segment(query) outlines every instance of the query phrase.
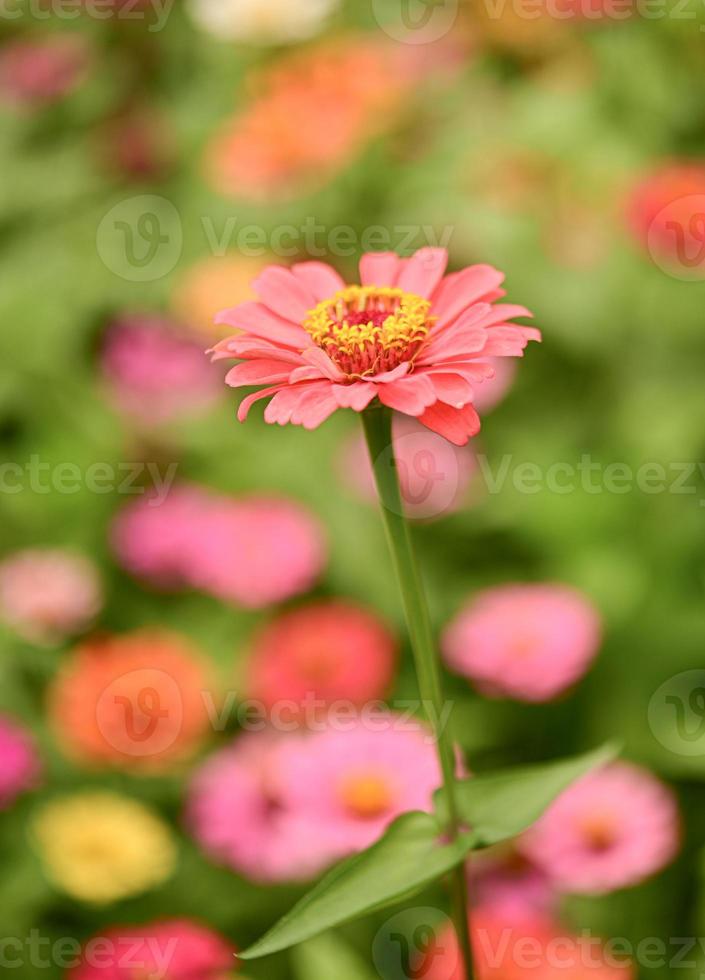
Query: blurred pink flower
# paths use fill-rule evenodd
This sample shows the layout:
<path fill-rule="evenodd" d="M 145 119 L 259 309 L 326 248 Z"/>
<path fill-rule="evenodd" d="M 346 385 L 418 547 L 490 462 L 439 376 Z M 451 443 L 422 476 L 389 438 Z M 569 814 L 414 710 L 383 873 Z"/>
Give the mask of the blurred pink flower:
<path fill-rule="evenodd" d="M 119 410 L 144 425 L 149 426 L 204 411 L 219 398 L 221 379 L 218 373 L 212 370 L 204 356 L 202 343 L 183 331 L 177 324 L 163 317 L 151 315 L 127 315 L 119 318 L 110 325 L 105 338 L 101 366 L 113 400 Z"/>
<path fill-rule="evenodd" d="M 598 651 L 601 635 L 600 617 L 587 598 L 575 589 L 559 584 L 516 584 L 491 588 L 475 596 L 446 629 L 442 639 L 442 649 L 445 660 L 452 669 L 472 680 L 481 692 L 491 697 L 509 697 L 524 701 L 541 702 L 555 698 L 583 676 Z"/>
<path fill-rule="evenodd" d="M 69 971 L 70 980 L 133 980 L 137 977 L 181 980 L 219 980 L 234 971 L 237 965 L 235 947 L 210 928 L 188 920 L 166 920 L 138 926 L 116 926 L 102 931 L 99 936 L 85 944 L 80 964 Z"/>
<path fill-rule="evenodd" d="M 431 520 L 457 510 L 464 502 L 477 466 L 473 453 L 466 447 L 456 447 L 409 416 L 395 415 L 393 423 L 394 453 L 399 475 L 401 492 L 406 516 L 418 520 Z M 338 462 L 341 479 L 369 503 L 376 503 L 377 497 L 369 455 L 362 432 L 357 432 L 341 446 Z"/>
<path fill-rule="evenodd" d="M 302 505 L 284 498 L 265 497 L 230 498 L 202 488 L 187 486 L 173 488 L 161 503 L 150 497 L 130 504 L 116 517 L 111 530 L 111 542 L 118 559 L 127 570 L 158 588 L 172 589 L 191 587 L 215 596 L 221 600 L 254 609 L 282 601 L 309 589 L 323 569 L 326 559 L 325 537 L 317 521 Z"/>
<path fill-rule="evenodd" d="M 478 853 L 470 866 L 472 876 L 471 897 L 476 904 L 505 920 L 512 923 L 552 916 L 557 906 L 558 896 L 548 877 L 513 847 L 500 850 L 494 849 Z"/>
<path fill-rule="evenodd" d="M 705 161 L 675 161 L 663 163 L 636 183 L 627 202 L 627 217 L 630 228 L 637 242 L 653 253 L 656 260 L 692 263 L 691 268 L 702 267 L 702 258 L 698 261 L 685 256 L 686 248 L 701 255 L 705 229 L 702 216 L 705 203 Z"/>
<path fill-rule="evenodd" d="M 282 745 L 280 791 L 285 806 L 303 818 L 322 855 L 327 855 L 329 863 L 347 854 L 363 850 L 374 842 L 395 818 L 409 810 L 431 811 L 433 793 L 442 782 L 435 749 L 429 732 L 421 725 L 391 714 L 384 715 L 380 713 L 370 722 L 361 717 L 353 727 L 347 720 L 344 727 L 336 728 L 332 723 L 328 729 L 299 740 L 288 740 Z"/>
<path fill-rule="evenodd" d="M 282 773 L 281 747 L 284 741 L 269 732 L 243 735 L 231 746 L 210 757 L 195 774 L 190 786 L 186 809 L 186 823 L 198 843 L 211 858 L 254 880 L 264 882 L 305 880 L 317 874 L 327 863 L 328 853 L 322 853 L 315 835 L 302 817 L 287 806 L 281 795 L 280 784 Z"/>
<path fill-rule="evenodd" d="M 418 419 L 421 424 L 461 447 L 480 430 L 480 420 L 473 403 L 476 386 L 495 375 L 490 358 L 521 357 L 530 340 L 541 340 L 538 330 L 511 322 L 516 316 L 532 316 L 524 307 L 493 303 L 505 295 L 500 287 L 505 275 L 488 265 L 476 265 L 446 276 L 448 253 L 444 248 L 422 248 L 407 260 L 392 253 L 368 253 L 360 262 L 361 285 L 347 285 L 333 268 L 320 262 L 268 267 L 253 285 L 261 302 L 247 303 L 222 312 L 217 320 L 244 331 L 220 342 L 214 348 L 214 358 L 240 361 L 227 374 L 226 383 L 234 388 L 266 386 L 242 399 L 237 417 L 244 422 L 253 404 L 263 398 L 270 399 L 263 416 L 268 424 L 297 424 L 314 430 L 340 408 L 361 412 L 374 402 Z"/>
<path fill-rule="evenodd" d="M 209 512 L 197 562 L 192 569 L 191 580 L 196 587 L 224 601 L 255 609 L 283 601 L 310 589 L 323 569 L 326 558 L 325 539 L 318 522 L 306 509 L 291 500 L 265 496 L 254 496 L 230 501 L 226 499 Z"/>
<path fill-rule="evenodd" d="M 266 627 L 255 640 L 247 670 L 247 687 L 249 696 L 263 703 L 270 710 L 280 702 L 294 702 L 302 707 L 309 698 L 315 699 L 317 710 L 339 699 L 361 706 L 384 696 L 392 680 L 395 660 L 395 641 L 386 626 L 369 611 L 342 600 L 319 602 L 284 613 Z"/>
<path fill-rule="evenodd" d="M 569 893 L 599 894 L 634 885 L 661 870 L 673 860 L 679 848 L 680 827 L 677 803 L 670 789 L 647 771 L 627 763 L 616 763 L 585 777 L 564 792 L 537 823 L 517 843 L 523 853 L 549 876 L 556 888 Z"/>
<path fill-rule="evenodd" d="M 0 811 L 8 808 L 20 794 L 35 787 L 38 783 L 41 771 L 41 765 L 33 738 L 27 730 L 5 715 L 0 715 Z"/>
<path fill-rule="evenodd" d="M 214 505 L 213 495 L 204 489 L 189 485 L 173 486 L 161 503 L 152 496 L 145 496 L 129 503 L 114 518 L 110 532 L 110 543 L 119 563 L 130 573 L 159 589 L 174 590 L 189 586 L 195 563 L 199 560 L 200 543 L 205 533 L 208 513 Z"/>
<path fill-rule="evenodd" d="M 58 549 L 28 549 L 7 556 L 0 564 L 0 618 L 28 641 L 40 644 L 52 645 L 86 629 L 101 609 L 103 600 L 102 589 L 97 571 L 91 562 L 82 556 Z"/>
<path fill-rule="evenodd" d="M 46 35 L 39 39 L 21 38 L 7 42 L 0 49 L 0 100 L 21 106 L 34 107 L 56 102 L 74 90 L 82 79 L 88 64 L 89 55 L 84 36 L 73 34 Z"/>

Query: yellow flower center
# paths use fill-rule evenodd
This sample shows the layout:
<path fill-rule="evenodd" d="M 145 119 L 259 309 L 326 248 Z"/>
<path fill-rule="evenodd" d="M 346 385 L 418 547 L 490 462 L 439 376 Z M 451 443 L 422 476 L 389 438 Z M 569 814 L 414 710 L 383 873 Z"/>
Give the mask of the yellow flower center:
<path fill-rule="evenodd" d="M 366 286 L 349 286 L 317 305 L 307 315 L 302 325 L 316 344 L 326 352 L 342 371 L 352 377 L 363 377 L 391 370 L 404 362 L 413 362 L 425 341 L 436 318 L 430 316 L 431 302 L 397 288 Z"/>
<path fill-rule="evenodd" d="M 372 819 L 383 815 L 389 808 L 392 802 L 392 796 L 391 789 L 387 781 L 381 776 L 370 772 L 347 777 L 343 782 L 340 788 L 340 797 L 347 810 L 353 815 L 362 819 Z"/>

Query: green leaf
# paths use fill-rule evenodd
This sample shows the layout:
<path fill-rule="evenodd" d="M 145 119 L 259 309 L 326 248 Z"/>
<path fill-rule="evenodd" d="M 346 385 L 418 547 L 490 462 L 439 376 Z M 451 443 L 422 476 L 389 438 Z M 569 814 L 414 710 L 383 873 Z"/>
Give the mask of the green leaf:
<path fill-rule="evenodd" d="M 330 872 L 288 913 L 261 939 L 239 956 L 243 959 L 249 960 L 283 950 L 336 926 L 385 906 L 398 899 L 415 893 L 459 864 L 471 848 L 475 837 L 467 832 L 452 843 L 443 842 L 441 826 L 433 815 L 420 812 L 410 812 L 397 819 L 371 848 L 344 861 Z"/>
<path fill-rule="evenodd" d="M 349 945 L 333 934 L 328 933 L 307 941 L 295 949 L 292 957 L 296 976 L 301 980 L 366 980 L 375 980 L 376 976 L 370 970 L 366 963 Z"/>
<path fill-rule="evenodd" d="M 519 835 L 537 820 L 556 797 L 572 783 L 592 770 L 612 760 L 619 753 L 616 746 L 609 744 L 591 752 L 552 763 L 514 768 L 497 773 L 481 774 L 456 783 L 456 796 L 462 819 L 473 829 L 476 839 L 473 847 L 485 847 Z M 438 811 L 443 819 L 444 803 L 442 791 L 437 791 L 436 798 Z"/>

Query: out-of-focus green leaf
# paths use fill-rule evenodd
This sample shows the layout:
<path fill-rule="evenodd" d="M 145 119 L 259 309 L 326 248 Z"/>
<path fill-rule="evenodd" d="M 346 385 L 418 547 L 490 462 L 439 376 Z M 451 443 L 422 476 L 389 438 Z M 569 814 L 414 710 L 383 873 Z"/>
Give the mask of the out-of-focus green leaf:
<path fill-rule="evenodd" d="M 411 811 L 393 823 L 381 839 L 366 851 L 346 860 L 336 867 L 261 939 L 239 956 L 244 959 L 253 959 L 286 949 L 336 926 L 387 905 L 395 900 L 415 893 L 450 870 L 461 862 L 473 845 L 474 836 L 466 832 L 453 843 L 443 841 L 441 826 L 433 815 Z"/>

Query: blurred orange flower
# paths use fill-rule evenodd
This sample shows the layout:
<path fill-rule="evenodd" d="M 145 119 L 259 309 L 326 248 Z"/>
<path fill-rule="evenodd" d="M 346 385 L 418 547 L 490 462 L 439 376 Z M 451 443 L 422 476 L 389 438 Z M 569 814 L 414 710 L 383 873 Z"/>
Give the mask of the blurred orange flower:
<path fill-rule="evenodd" d="M 298 53 L 275 65 L 263 79 L 261 89 L 248 108 L 227 123 L 208 148 L 206 166 L 209 179 L 219 192 L 231 196 L 261 200 L 291 196 L 321 184 L 349 161 L 371 137 L 388 127 L 414 78 L 394 48 L 372 39 L 350 39 L 330 42 L 304 54 Z"/>
<path fill-rule="evenodd" d="M 73 758 L 94 765 L 113 765 L 121 768 L 143 770 L 161 770 L 192 755 L 205 735 L 209 720 L 202 691 L 213 689 L 209 670 L 183 637 L 165 632 L 140 630 L 129 634 L 94 639 L 80 646 L 56 678 L 50 691 L 49 712 L 63 747 Z"/>
<path fill-rule="evenodd" d="M 258 257 L 229 254 L 220 256 L 212 256 L 202 259 L 185 272 L 172 296 L 172 307 L 176 316 L 182 321 L 211 339 L 215 336 L 224 336 L 225 329 L 214 325 L 215 316 L 222 309 L 232 304 L 234 297 L 236 304 L 257 298 L 251 287 L 251 282 L 258 277 L 265 267 L 275 261 L 271 255 Z"/>

